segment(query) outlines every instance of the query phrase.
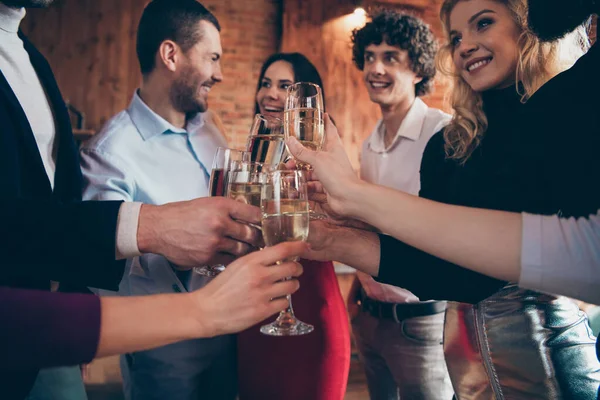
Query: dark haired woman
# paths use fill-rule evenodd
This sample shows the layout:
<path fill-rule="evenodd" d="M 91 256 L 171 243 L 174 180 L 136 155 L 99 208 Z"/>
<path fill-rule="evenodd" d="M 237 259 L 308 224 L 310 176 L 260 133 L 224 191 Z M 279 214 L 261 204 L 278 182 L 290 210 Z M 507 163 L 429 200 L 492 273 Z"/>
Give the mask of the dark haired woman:
<path fill-rule="evenodd" d="M 301 289 L 293 295 L 294 310 L 300 319 L 315 326 L 315 330 L 308 335 L 291 337 L 275 337 L 262 335 L 259 331 L 260 324 L 238 335 L 239 385 L 240 399 L 339 400 L 344 398 L 348 375 L 350 358 L 350 339 L 348 318 L 332 263 L 308 261 L 303 260 L 304 273 L 300 279 Z M 258 83 L 255 108 L 257 113 L 282 118 L 287 87 L 296 82 L 311 82 L 323 87 L 318 71 L 306 57 L 298 53 L 278 53 L 269 57 L 262 67 Z"/>

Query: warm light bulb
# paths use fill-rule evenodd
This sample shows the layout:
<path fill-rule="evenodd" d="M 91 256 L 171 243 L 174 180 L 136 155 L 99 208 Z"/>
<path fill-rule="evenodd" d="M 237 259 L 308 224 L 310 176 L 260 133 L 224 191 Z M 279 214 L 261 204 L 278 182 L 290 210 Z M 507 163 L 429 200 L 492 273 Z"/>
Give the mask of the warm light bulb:
<path fill-rule="evenodd" d="M 361 17 L 363 17 L 367 14 L 364 8 L 362 7 L 357 7 L 354 11 L 354 15 Z"/>

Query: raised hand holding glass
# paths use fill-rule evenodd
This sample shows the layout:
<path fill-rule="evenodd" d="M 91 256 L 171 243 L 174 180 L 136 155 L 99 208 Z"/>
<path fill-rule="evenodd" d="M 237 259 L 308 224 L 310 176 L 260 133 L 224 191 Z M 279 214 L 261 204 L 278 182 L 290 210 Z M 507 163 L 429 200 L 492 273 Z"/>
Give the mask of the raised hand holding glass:
<path fill-rule="evenodd" d="M 306 241 L 308 237 L 310 220 L 306 182 L 302 171 L 274 171 L 268 175 L 267 182 L 262 188 L 261 204 L 263 237 L 266 246 L 273 246 L 279 243 L 291 241 Z M 277 319 L 272 323 L 261 327 L 260 331 L 264 334 L 275 336 L 294 336 L 307 334 L 313 331 L 314 327 L 299 320 L 295 317 L 290 296 L 288 295 L 289 307 L 280 313 Z"/>

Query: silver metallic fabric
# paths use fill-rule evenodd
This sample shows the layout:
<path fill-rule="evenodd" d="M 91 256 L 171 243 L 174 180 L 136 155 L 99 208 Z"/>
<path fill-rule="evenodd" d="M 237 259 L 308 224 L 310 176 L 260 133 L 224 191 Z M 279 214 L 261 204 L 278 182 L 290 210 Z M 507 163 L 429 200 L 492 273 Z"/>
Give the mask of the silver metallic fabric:
<path fill-rule="evenodd" d="M 444 344 L 445 357 L 457 400 L 552 399 L 595 400 L 600 382 L 600 365 L 595 353 L 595 341 L 586 317 L 571 300 L 521 289 L 511 283 L 497 293 L 475 305 L 449 302 L 446 314 Z"/>

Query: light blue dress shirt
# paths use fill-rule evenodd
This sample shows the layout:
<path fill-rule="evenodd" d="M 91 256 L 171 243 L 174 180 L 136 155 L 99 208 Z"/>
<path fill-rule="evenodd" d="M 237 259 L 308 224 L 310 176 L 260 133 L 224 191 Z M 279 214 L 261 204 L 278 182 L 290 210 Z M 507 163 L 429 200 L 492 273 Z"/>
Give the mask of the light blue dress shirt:
<path fill-rule="evenodd" d="M 209 118 L 200 113 L 188 120 L 185 129 L 176 128 L 149 108 L 135 92 L 129 107 L 109 120 L 100 132 L 87 141 L 81 148 L 81 162 L 85 183 L 84 200 L 114 200 L 135 201 L 156 205 L 208 196 L 209 175 L 216 147 L 226 146 L 226 140 Z M 236 385 L 234 336 L 188 341 L 148 351 L 131 354 L 122 358 L 122 369 L 127 397 L 149 399 L 234 398 Z M 155 254 L 146 254 L 128 260 L 118 295 L 131 295 L 182 292 L 199 288 L 207 283 L 207 278 L 194 273 L 184 274 L 188 282 L 182 282 L 166 258 Z M 206 375 L 216 362 L 222 370 L 217 374 L 228 388 L 206 397 L 209 383 L 200 384 L 200 376 Z M 216 387 L 213 373 L 210 384 Z"/>
<path fill-rule="evenodd" d="M 189 120 L 185 129 L 177 128 L 151 110 L 136 93 L 127 109 L 110 119 L 101 130 L 81 147 L 81 162 L 85 183 L 84 200 L 114 200 L 135 201 L 156 205 L 208 196 L 209 175 L 216 147 L 226 146 L 226 140 L 213 124 L 205 123 L 203 115 L 199 114 Z M 196 289 L 204 285 L 207 281 L 197 274 L 190 274 L 191 282 L 180 282 L 167 260 L 158 255 L 143 255 L 127 262 L 126 273 L 120 287 L 119 293 L 127 295 L 166 293 Z"/>

